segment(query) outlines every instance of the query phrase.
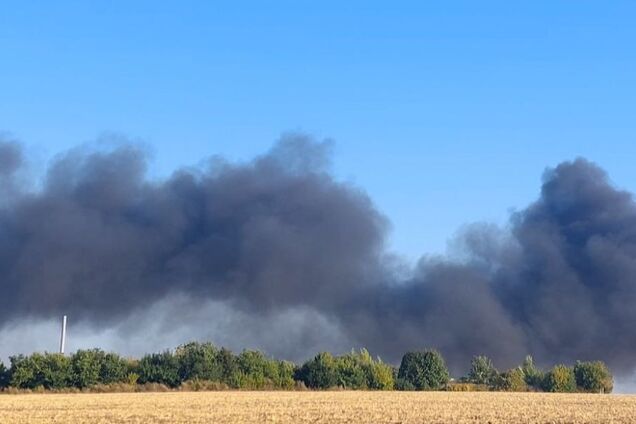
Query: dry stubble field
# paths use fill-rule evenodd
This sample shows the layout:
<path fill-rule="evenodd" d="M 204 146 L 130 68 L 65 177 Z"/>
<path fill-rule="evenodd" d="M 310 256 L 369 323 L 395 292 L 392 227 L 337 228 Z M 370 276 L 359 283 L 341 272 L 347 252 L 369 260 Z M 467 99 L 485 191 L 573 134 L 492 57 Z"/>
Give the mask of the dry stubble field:
<path fill-rule="evenodd" d="M 306 422 L 319 423 L 584 423 L 636 423 L 636 396 L 606 395 L 515 393 L 387 392 L 189 392 L 110 394 L 54 394 L 0 395 L 0 420 L 2 424 L 25 423 L 290 423 Z"/>

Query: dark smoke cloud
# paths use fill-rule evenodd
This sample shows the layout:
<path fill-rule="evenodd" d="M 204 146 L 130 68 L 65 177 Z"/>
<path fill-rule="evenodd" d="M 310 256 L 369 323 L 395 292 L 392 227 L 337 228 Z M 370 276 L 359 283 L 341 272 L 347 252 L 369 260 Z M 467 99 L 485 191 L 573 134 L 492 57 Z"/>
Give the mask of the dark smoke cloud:
<path fill-rule="evenodd" d="M 512 366 L 530 352 L 544 364 L 580 359 L 604 359 L 617 370 L 631 370 L 635 367 L 636 333 L 636 205 L 629 193 L 615 189 L 601 168 L 583 159 L 563 163 L 545 173 L 539 200 L 512 216 L 507 230 L 484 224 L 469 225 L 455 243 L 456 258 L 425 258 L 406 274 L 400 260 L 388 254 L 385 244 L 388 222 L 361 189 L 336 180 L 329 172 L 330 144 L 299 135 L 284 136 L 269 152 L 247 163 L 228 163 L 216 157 L 205 169 L 181 169 L 162 182 L 147 179 L 145 153 L 126 143 L 110 151 L 74 150 L 54 160 L 40 189 L 21 189 L 0 207 L 0 328 L 19 319 L 45 319 L 65 313 L 95 328 L 115 328 L 147 309 L 176 298 L 193 310 L 213 302 L 243 317 L 244 326 L 255 327 L 258 318 L 273 324 L 257 333 L 271 332 L 276 344 L 298 358 L 300 350 L 287 342 L 294 339 L 315 349 L 322 337 L 326 349 L 347 339 L 354 346 L 366 346 L 392 362 L 406 350 L 430 346 L 441 349 L 455 372 L 464 370 L 473 354 L 488 354 L 502 367 Z M 0 144 L 0 178 L 8 179 L 23 166 L 16 144 Z M 187 323 L 189 314 L 170 314 L 179 323 Z M 195 318 L 191 325 L 212 326 Z M 304 324 L 292 332 L 294 321 Z"/>

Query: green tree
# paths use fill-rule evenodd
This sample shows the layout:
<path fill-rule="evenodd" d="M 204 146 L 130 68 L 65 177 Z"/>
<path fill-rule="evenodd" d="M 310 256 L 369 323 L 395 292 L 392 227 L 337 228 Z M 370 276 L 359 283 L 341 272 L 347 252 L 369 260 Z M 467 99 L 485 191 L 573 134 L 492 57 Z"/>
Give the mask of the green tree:
<path fill-rule="evenodd" d="M 217 357 L 217 361 L 222 371 L 222 379 L 221 381 L 231 387 L 238 388 L 240 378 L 239 373 L 240 372 L 236 356 L 228 349 L 224 348 L 221 348 L 218 353 Z"/>
<path fill-rule="evenodd" d="M 365 349 L 364 354 L 362 352 L 359 354 L 354 351 L 336 358 L 337 386 L 347 389 L 364 389 L 368 388 L 367 379 L 369 369 L 372 365 L 372 360 Z"/>
<path fill-rule="evenodd" d="M 298 370 L 297 379 L 303 381 L 306 386 L 310 388 L 325 389 L 335 387 L 338 383 L 338 377 L 336 361 L 332 354 L 327 352 L 321 352 L 312 359 L 303 364 L 303 366 Z"/>
<path fill-rule="evenodd" d="M 403 389 L 411 386 L 417 390 L 438 390 L 445 386 L 449 380 L 449 374 L 443 358 L 440 353 L 434 350 L 424 350 L 426 351 L 408 352 L 403 356 L 398 373 L 398 377 L 402 382 L 400 386 Z"/>
<path fill-rule="evenodd" d="M 522 364 L 521 369 L 524 375 L 524 379 L 527 385 L 535 388 L 540 389 L 543 383 L 544 377 L 545 377 L 543 372 L 536 368 L 534 361 L 532 356 L 527 355 Z"/>
<path fill-rule="evenodd" d="M 297 370 L 297 366 L 293 362 L 285 361 L 278 361 L 278 380 L 276 384 L 278 388 L 285 389 L 292 389 L 295 384 L 294 376 Z"/>
<path fill-rule="evenodd" d="M 11 365 L 11 386 L 19 388 L 27 388 L 32 389 L 41 386 L 48 389 L 57 389 L 67 387 L 71 384 L 71 371 L 69 358 L 61 354 L 45 353 L 35 353 L 29 356 L 21 355 L 10 357 Z"/>
<path fill-rule="evenodd" d="M 102 384 L 109 384 L 119 382 L 129 382 L 129 375 L 135 372 L 137 364 L 133 361 L 127 360 L 115 353 L 105 353 L 101 359 L 100 375 L 99 379 Z"/>
<path fill-rule="evenodd" d="M 525 381 L 525 377 L 524 373 L 521 368 L 515 368 L 499 374 L 496 378 L 493 386 L 495 390 L 503 391 L 518 392 L 527 391 L 527 385 Z"/>
<path fill-rule="evenodd" d="M 471 362 L 471 367 L 468 376 L 469 381 L 476 384 L 493 385 L 497 378 L 498 372 L 489 358 L 485 356 L 475 356 Z"/>
<path fill-rule="evenodd" d="M 380 359 L 374 360 L 367 349 L 362 348 L 358 353 L 354 349 L 349 353 L 336 358 L 336 367 L 338 386 L 348 389 L 368 389 L 381 390 L 392 389 L 394 385 L 393 370 L 391 366 L 383 363 Z"/>
<path fill-rule="evenodd" d="M 8 369 L 7 369 L 2 361 L 0 361 L 0 390 L 5 388 L 8 387 L 10 380 L 10 373 Z"/>
<path fill-rule="evenodd" d="M 395 375 L 394 369 L 391 365 L 383 363 L 379 358 L 364 366 L 367 374 L 367 387 L 371 389 L 380 390 L 391 390 L 395 387 L 394 373 Z"/>
<path fill-rule="evenodd" d="M 243 388 L 260 389 L 269 386 L 274 386 L 278 380 L 278 376 L 279 367 L 277 362 L 269 359 L 260 351 L 246 350 L 237 356 L 237 362 L 239 370 L 239 387 Z"/>
<path fill-rule="evenodd" d="M 35 369 L 29 362 L 28 358 L 24 355 L 21 354 L 10 357 L 10 385 L 17 388 L 29 388 L 29 386 L 33 386 Z"/>
<path fill-rule="evenodd" d="M 607 367 L 602 361 L 586 362 L 577 361 L 574 367 L 574 373 L 577 387 L 580 391 L 592 393 L 611 393 L 613 389 L 613 376 Z"/>
<path fill-rule="evenodd" d="M 550 392 L 576 392 L 576 382 L 573 368 L 563 365 L 555 365 L 545 376 L 543 386 L 544 390 Z"/>
<path fill-rule="evenodd" d="M 71 380 L 73 385 L 79 388 L 83 388 L 95 385 L 100 382 L 100 373 L 102 366 L 104 356 L 104 352 L 98 349 L 94 349 L 90 350 L 79 350 L 71 356 Z"/>
<path fill-rule="evenodd" d="M 99 349 L 92 349 L 88 350 L 79 350 L 71 356 L 71 379 L 72 383 L 75 387 L 82 388 L 89 387 L 100 383 L 107 384 L 126 381 L 128 374 L 132 371 L 129 363 L 118 355 L 113 353 L 106 353 Z"/>
<path fill-rule="evenodd" d="M 139 383 L 157 383 L 164 384 L 170 387 L 176 387 L 182 382 L 179 377 L 179 363 L 176 357 L 169 351 L 146 355 L 139 361 L 138 369 Z"/>
<path fill-rule="evenodd" d="M 223 366 L 217 359 L 219 352 L 217 348 L 211 343 L 204 343 L 192 342 L 180 346 L 176 349 L 175 354 L 179 363 L 179 376 L 182 381 L 197 379 L 221 382 L 223 378 Z"/>

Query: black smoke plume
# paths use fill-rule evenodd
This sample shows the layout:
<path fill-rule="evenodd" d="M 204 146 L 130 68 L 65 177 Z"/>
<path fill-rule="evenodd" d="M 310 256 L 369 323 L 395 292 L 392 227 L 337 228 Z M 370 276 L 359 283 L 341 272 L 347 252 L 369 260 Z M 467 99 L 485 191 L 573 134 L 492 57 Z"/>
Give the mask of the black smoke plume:
<path fill-rule="evenodd" d="M 385 249 L 388 222 L 361 188 L 337 181 L 329 171 L 329 144 L 298 135 L 283 137 L 269 152 L 246 163 L 229 163 L 215 157 L 205 168 L 181 169 L 163 181 L 150 180 L 146 174 L 147 158 L 142 149 L 125 144 L 108 151 L 74 150 L 54 159 L 41 184 L 34 188 L 19 184 L 17 175 L 25 170 L 19 144 L 0 143 L 0 328 L 21 317 L 48 318 L 65 313 L 97 327 L 106 327 L 174 295 L 192 299 L 193 308 L 200 299 L 220 300 L 251 316 L 304 308 L 335 321 L 354 346 L 365 346 L 393 362 L 405 351 L 431 345 L 441 350 L 454 370 L 464 369 L 474 354 L 489 354 L 501 367 L 512 366 L 530 352 L 542 363 L 603 358 L 616 370 L 631 371 L 636 362 L 636 206 L 630 193 L 616 189 L 598 166 L 581 158 L 545 172 L 539 200 L 512 216 L 505 230 L 487 224 L 471 225 L 458 240 L 459 257 L 423 259 L 409 271 Z"/>

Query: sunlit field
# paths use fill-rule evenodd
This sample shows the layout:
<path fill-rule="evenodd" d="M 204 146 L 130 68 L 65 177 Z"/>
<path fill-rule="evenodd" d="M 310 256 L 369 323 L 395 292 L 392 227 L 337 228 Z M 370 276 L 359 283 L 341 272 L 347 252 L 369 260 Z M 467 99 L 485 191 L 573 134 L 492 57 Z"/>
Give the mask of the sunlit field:
<path fill-rule="evenodd" d="M 309 422 L 317 423 L 534 423 L 636 423 L 636 396 L 618 395 L 555 394 L 537 393 L 460 393 L 438 392 L 359 392 L 349 391 L 321 392 L 251 392 L 229 391 L 225 392 L 192 392 L 93 394 L 37 394 L 0 396 L 0 415 L 2 424 L 23 423 L 227 423 L 252 423 L 256 422 L 285 423 Z"/>

